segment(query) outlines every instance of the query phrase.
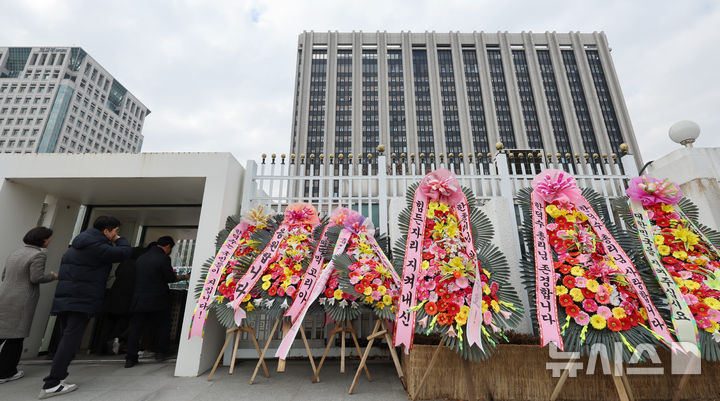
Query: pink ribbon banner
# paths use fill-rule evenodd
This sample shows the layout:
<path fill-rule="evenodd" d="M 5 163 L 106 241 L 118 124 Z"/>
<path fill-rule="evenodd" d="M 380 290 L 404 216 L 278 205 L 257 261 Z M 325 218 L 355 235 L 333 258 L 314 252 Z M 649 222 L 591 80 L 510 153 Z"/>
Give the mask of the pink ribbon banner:
<path fill-rule="evenodd" d="M 482 313 L 482 284 L 480 278 L 480 269 L 476 254 L 472 232 L 469 211 L 469 206 L 466 198 L 462 191 L 459 191 L 462 196 L 461 200 L 455 207 L 455 211 L 461 224 L 461 235 L 464 240 L 466 253 L 469 259 L 473 260 L 475 268 L 475 280 L 473 286 L 469 316 L 467 322 L 467 339 L 470 346 L 475 344 L 482 350 L 483 348 L 481 338 L 481 326 L 483 322 Z"/>
<path fill-rule="evenodd" d="M 373 235 L 367 234 L 367 240 L 369 244 L 375 253 L 380 259 L 384 267 L 389 271 L 394 282 L 396 286 L 400 287 L 401 281 L 399 276 L 395 270 L 391 263 L 375 239 Z"/>
<path fill-rule="evenodd" d="M 201 295 L 195 308 L 192 318 L 190 328 L 189 338 L 199 336 L 204 337 L 204 328 L 208 312 L 213 300 L 213 296 L 219 284 L 219 280 L 228 262 L 238 246 L 238 243 L 243 233 L 249 226 L 245 221 L 237 224 L 227 237 L 215 257 L 208 271 Z"/>
<path fill-rule="evenodd" d="M 541 344 L 542 348 L 549 343 L 554 343 L 558 349 L 564 350 L 564 344 L 560 332 L 557 311 L 557 303 L 555 293 L 555 276 L 552 252 L 549 244 L 546 224 L 547 218 L 545 208 L 545 202 L 534 190 L 531 195 L 534 246 L 536 285 L 535 291 L 537 320 L 540 333 Z"/>
<path fill-rule="evenodd" d="M 428 197 L 420 192 L 420 187 L 415 193 L 408 228 L 403 269 L 401 292 L 396 318 L 394 338 L 394 346 L 405 345 L 404 350 L 407 355 L 412 347 L 415 321 L 415 311 L 411 309 L 416 306 L 417 299 L 416 292 L 416 285 L 422 257 L 422 244 L 424 233 L 424 221 L 428 206 Z"/>
<path fill-rule="evenodd" d="M 283 338 L 280 345 L 277 350 L 275 356 L 281 359 L 286 359 L 288 353 L 301 326 L 308 309 L 324 290 L 327 282 L 334 270 L 334 265 L 332 259 L 323 269 L 313 286 L 306 302 L 302 306 L 290 329 Z M 341 254 L 345 249 L 350 239 L 352 233 L 346 229 L 342 229 L 334 248 L 333 256 Z"/>
<path fill-rule="evenodd" d="M 327 232 L 331 225 L 329 223 L 323 230 L 321 237 L 314 251 L 312 261 L 310 265 L 307 269 L 302 282 L 297 291 L 297 295 L 285 315 L 286 317 L 290 317 L 292 323 L 294 323 L 298 317 L 298 315 L 303 309 L 310 297 L 311 290 L 313 289 L 320 273 L 322 269 L 324 258 L 322 254 L 322 250 L 327 248 L 329 244 L 329 240 Z"/>
<path fill-rule="evenodd" d="M 648 291 L 638 272 L 633 265 L 630 259 L 624 251 L 610 234 L 605 225 L 589 204 L 586 199 L 582 198 L 576 204 L 576 208 L 585 214 L 588 218 L 590 224 L 600 240 L 601 240 L 606 250 L 626 277 L 628 282 L 636 292 L 641 302 L 646 309 L 651 330 L 660 336 L 666 344 L 675 352 L 678 350 L 684 352 L 683 348 L 674 341 L 669 332 L 667 325 L 655 307 L 651 299 Z"/>
<path fill-rule="evenodd" d="M 234 293 L 234 300 L 232 306 L 235 312 L 234 315 L 236 325 L 240 326 L 241 322 L 246 316 L 245 311 L 240 307 L 240 303 L 250 292 L 260 278 L 274 256 L 277 252 L 283 239 L 288 231 L 288 227 L 284 222 L 275 232 L 271 240 L 261 253 L 253 262 L 249 269 L 239 282 Z"/>

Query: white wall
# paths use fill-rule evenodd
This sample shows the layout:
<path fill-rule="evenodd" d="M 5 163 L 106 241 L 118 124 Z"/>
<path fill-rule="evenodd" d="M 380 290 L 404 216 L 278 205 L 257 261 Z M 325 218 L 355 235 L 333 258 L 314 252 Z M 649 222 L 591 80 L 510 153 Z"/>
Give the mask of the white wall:
<path fill-rule="evenodd" d="M 655 178 L 662 179 L 667 178 L 679 184 L 685 196 L 691 199 L 700 209 L 700 218 L 702 223 L 716 229 L 720 229 L 720 148 L 680 148 L 652 162 L 647 169 L 647 174 Z"/>

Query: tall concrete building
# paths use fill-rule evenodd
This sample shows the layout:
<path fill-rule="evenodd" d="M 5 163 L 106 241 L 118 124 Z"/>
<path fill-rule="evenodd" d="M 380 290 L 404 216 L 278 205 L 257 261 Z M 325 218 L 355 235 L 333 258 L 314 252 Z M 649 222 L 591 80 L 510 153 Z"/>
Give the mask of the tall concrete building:
<path fill-rule="evenodd" d="M 140 152 L 143 140 L 142 131 L 145 119 L 150 111 L 106 70 L 80 47 L 0 47 L 0 153 L 37 153 Z"/>
<path fill-rule="evenodd" d="M 291 154 L 376 154 L 378 145 L 383 143 L 390 154 L 488 154 L 500 142 L 508 149 L 536 150 L 554 154 L 618 154 L 624 142 L 640 163 L 637 143 L 604 33 L 457 33 L 311 32 L 299 34 Z"/>

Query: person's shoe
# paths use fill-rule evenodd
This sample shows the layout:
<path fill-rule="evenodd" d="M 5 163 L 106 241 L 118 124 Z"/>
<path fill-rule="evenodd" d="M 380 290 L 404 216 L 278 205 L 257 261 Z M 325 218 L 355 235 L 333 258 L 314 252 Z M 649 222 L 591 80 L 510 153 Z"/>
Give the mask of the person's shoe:
<path fill-rule="evenodd" d="M 118 355 L 120 347 L 119 338 L 115 337 L 112 341 L 111 349 L 113 354 Z"/>
<path fill-rule="evenodd" d="M 0 379 L 0 384 L 1 384 L 19 379 L 23 377 L 24 377 L 24 372 L 20 370 L 18 370 L 15 375 L 2 379 Z"/>
<path fill-rule="evenodd" d="M 69 384 L 62 381 L 57 386 L 47 389 L 42 389 L 38 397 L 40 399 L 44 399 L 65 394 L 73 391 L 77 390 L 78 386 L 74 384 Z"/>
<path fill-rule="evenodd" d="M 126 368 L 131 368 L 137 365 L 138 364 L 138 360 L 134 359 L 136 360 L 131 359 L 127 359 L 124 366 Z"/>

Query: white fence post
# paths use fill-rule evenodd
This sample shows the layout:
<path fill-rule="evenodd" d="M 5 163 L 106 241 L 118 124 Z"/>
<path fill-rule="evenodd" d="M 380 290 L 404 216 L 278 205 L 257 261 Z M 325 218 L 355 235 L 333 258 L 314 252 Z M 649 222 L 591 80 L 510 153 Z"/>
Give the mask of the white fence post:
<path fill-rule="evenodd" d="M 380 233 L 383 234 L 388 234 L 388 211 L 389 201 L 387 193 L 388 182 L 386 157 L 384 154 L 380 154 L 377 159 L 378 171 L 377 179 L 378 185 L 378 195 L 379 213 L 378 218 Z M 372 204 L 368 206 L 371 208 Z"/>
<path fill-rule="evenodd" d="M 252 204 L 256 195 L 256 183 L 257 171 L 258 167 L 256 162 L 253 160 L 248 160 L 243 183 L 241 206 L 240 212 L 241 214 L 252 208 Z"/>

